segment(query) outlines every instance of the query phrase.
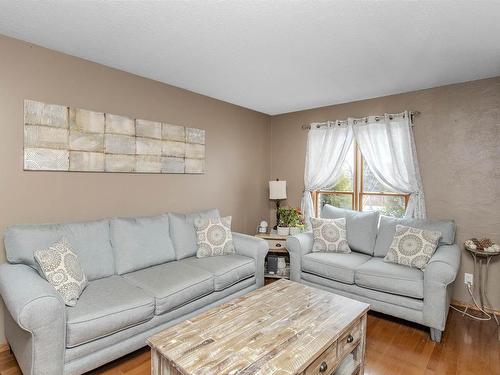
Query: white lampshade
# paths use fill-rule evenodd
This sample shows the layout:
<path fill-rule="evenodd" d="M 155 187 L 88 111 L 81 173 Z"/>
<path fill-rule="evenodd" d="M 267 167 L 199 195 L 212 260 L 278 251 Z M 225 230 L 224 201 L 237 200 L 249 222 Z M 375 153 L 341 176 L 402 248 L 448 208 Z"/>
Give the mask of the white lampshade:
<path fill-rule="evenodd" d="M 281 181 L 277 180 L 279 181 L 269 181 L 269 199 L 274 200 L 280 200 L 285 199 L 287 198 L 286 187 L 286 181 Z"/>

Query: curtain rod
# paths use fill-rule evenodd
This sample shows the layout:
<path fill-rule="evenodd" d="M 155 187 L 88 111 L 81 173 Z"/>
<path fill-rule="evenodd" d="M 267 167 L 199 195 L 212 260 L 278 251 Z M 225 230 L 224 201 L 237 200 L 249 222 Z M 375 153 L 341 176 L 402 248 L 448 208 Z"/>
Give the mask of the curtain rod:
<path fill-rule="evenodd" d="M 419 111 L 408 111 L 410 115 L 410 120 L 413 125 L 413 118 L 421 114 L 420 113 Z M 304 124 L 300 127 L 304 130 L 308 130 L 311 129 L 311 124 Z M 388 114 L 395 116 L 401 114 L 399 113 L 395 114 Z M 384 117 L 382 116 L 374 116 L 377 117 Z M 326 125 L 327 123 L 328 122 L 323 123 Z M 323 125 L 318 125 L 321 126 L 325 126 Z M 367 117 L 362 117 L 365 118 Z M 347 120 L 342 120 L 345 121 Z M 321 122 L 320 124 L 322 124 Z"/>

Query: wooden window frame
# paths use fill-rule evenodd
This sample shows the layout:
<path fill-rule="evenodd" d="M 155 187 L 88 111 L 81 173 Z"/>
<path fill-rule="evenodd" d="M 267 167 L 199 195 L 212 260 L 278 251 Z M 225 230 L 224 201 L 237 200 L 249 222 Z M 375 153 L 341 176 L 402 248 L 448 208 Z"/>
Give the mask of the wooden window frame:
<path fill-rule="evenodd" d="M 320 195 L 352 195 L 352 210 L 359 211 L 363 211 L 363 196 L 380 196 L 401 197 L 404 199 L 405 209 L 407 208 L 410 196 L 409 194 L 402 193 L 380 192 L 364 192 L 364 183 L 363 179 L 364 173 L 364 165 L 363 158 L 358 145 L 357 142 L 353 141 L 355 149 L 354 171 L 353 191 L 341 191 L 319 190 L 312 193 L 315 214 L 319 217 L 319 199 Z"/>

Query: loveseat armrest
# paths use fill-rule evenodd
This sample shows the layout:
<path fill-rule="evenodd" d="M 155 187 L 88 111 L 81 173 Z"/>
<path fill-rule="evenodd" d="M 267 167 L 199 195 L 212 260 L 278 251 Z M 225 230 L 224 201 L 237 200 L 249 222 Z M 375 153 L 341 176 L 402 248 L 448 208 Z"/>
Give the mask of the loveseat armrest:
<path fill-rule="evenodd" d="M 301 265 L 302 257 L 312 251 L 313 243 L 313 236 L 312 232 L 305 232 L 292 236 L 288 237 L 286 241 L 286 247 L 290 255 L 290 280 L 300 282 L 301 278 Z"/>
<path fill-rule="evenodd" d="M 424 271 L 424 280 L 438 282 L 447 285 L 453 282 L 457 275 L 460 266 L 461 254 L 459 246 L 455 244 L 453 245 L 445 245 L 439 246 L 431 258 Z"/>
<path fill-rule="evenodd" d="M 244 234 L 234 232 L 232 233 L 233 239 L 233 243 L 235 248 L 236 254 L 246 256 L 255 259 L 256 266 L 256 270 L 255 274 L 257 287 L 260 287 L 264 285 L 264 268 L 265 258 L 267 254 L 268 250 L 268 246 L 266 241 L 260 238 Z"/>
<path fill-rule="evenodd" d="M 0 265 L 0 292 L 11 319 L 5 318 L 7 338 L 24 374 L 62 374 L 64 364 L 66 312 L 64 302 L 53 287 L 32 268 L 26 265 L 5 263 Z M 21 335 L 15 334 L 26 330 L 27 335 Z"/>
<path fill-rule="evenodd" d="M 444 330 L 445 326 L 453 289 L 453 284 L 456 278 L 460 266 L 461 252 L 457 244 L 452 245 L 445 245 L 439 246 L 427 265 L 424 271 L 424 305 L 423 312 L 425 324 L 440 331 Z"/>

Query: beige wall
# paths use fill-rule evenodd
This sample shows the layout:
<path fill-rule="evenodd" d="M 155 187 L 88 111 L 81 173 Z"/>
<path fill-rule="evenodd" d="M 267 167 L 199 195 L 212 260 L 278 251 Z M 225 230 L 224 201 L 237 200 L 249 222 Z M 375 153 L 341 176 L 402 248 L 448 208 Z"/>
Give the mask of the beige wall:
<path fill-rule="evenodd" d="M 299 207 L 303 184 L 304 161 L 307 131 L 301 130 L 301 124 L 331 120 L 409 110 L 421 111 L 421 115 L 416 118 L 414 129 L 429 218 L 437 219 L 452 218 L 457 222 L 457 242 L 462 247 L 464 240 L 473 237 L 489 237 L 500 243 L 500 77 L 379 98 L 274 116 L 271 121 L 271 178 L 279 178 L 288 181 L 289 205 Z M 491 302 L 500 311 L 500 257 L 491 264 L 488 291 Z M 463 284 L 463 272 L 472 272 L 473 266 L 470 255 L 462 253 L 462 268 L 457 278 L 454 298 L 466 302 L 471 302 Z"/>
<path fill-rule="evenodd" d="M 269 173 L 269 116 L 160 83 L 8 38 L 0 36 L 0 200 L 0 230 L 2 234 L 6 226 L 18 223 L 60 222 L 113 216 L 146 215 L 170 211 L 184 212 L 217 206 L 224 215 L 232 215 L 235 230 L 253 233 L 260 220 L 268 215 L 268 205 L 266 189 Z M 23 172 L 23 100 L 27 98 L 52 103 L 125 115 L 135 118 L 158 120 L 205 129 L 207 133 L 206 159 L 207 171 L 205 175 L 153 175 L 98 173 Z M 0 343 L 4 342 L 2 309 L 0 313 Z M 0 262 L 4 259 L 3 247 L 0 251 Z"/>

